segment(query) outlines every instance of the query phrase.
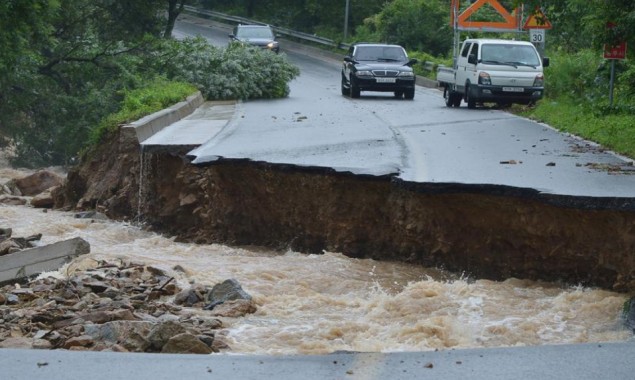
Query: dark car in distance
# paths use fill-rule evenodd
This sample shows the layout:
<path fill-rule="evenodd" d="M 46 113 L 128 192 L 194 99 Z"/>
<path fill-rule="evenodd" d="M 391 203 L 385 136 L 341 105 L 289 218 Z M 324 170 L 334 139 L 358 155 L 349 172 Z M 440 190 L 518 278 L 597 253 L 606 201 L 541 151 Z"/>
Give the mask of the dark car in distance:
<path fill-rule="evenodd" d="M 252 45 L 278 53 L 280 49 L 280 45 L 276 40 L 276 36 L 270 26 L 262 25 L 238 25 L 233 28 L 233 33 L 229 34 L 230 42 L 235 41 L 240 43 Z"/>
<path fill-rule="evenodd" d="M 350 46 L 342 66 L 341 90 L 343 95 L 347 95 L 353 98 L 358 98 L 361 91 L 393 92 L 396 98 L 414 99 L 416 77 L 411 66 L 416 63 L 417 59 L 409 59 L 404 48 L 398 45 L 374 43 L 357 43 Z"/>

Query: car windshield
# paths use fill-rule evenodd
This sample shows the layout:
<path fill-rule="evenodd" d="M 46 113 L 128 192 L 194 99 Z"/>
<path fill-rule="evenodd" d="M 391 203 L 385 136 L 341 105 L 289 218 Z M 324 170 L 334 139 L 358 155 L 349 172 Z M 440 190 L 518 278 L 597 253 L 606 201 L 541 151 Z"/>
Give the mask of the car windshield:
<path fill-rule="evenodd" d="M 265 27 L 261 28 L 260 27 L 256 28 L 242 27 L 237 30 L 236 37 L 239 38 L 244 38 L 251 39 L 255 38 L 268 39 L 273 39 L 273 35 L 270 29 Z"/>
<path fill-rule="evenodd" d="M 481 50 L 481 58 L 482 62 L 487 63 L 510 65 L 539 66 L 540 64 L 540 60 L 535 50 L 532 46 L 525 45 L 505 44 L 483 44 Z"/>
<path fill-rule="evenodd" d="M 404 50 L 398 46 L 359 46 L 356 50 L 354 58 L 359 61 L 396 61 L 398 62 L 407 60 Z"/>

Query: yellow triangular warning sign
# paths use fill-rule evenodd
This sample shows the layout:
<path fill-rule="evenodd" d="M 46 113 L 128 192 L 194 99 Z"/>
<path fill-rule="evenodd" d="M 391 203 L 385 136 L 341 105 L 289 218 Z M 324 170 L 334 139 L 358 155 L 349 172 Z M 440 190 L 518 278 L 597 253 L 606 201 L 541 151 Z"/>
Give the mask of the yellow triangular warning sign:
<path fill-rule="evenodd" d="M 528 17 L 524 25 L 523 29 L 551 29 L 552 25 L 546 17 L 540 8 L 536 8 L 532 14 Z"/>

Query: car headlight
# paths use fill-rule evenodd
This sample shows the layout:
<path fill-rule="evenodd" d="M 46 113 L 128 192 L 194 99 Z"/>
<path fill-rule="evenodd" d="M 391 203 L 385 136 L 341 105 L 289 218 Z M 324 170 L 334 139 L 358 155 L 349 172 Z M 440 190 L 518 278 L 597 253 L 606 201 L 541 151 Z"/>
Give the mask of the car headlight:
<path fill-rule="evenodd" d="M 482 72 L 479 74 L 479 78 L 478 83 L 480 84 L 487 85 L 491 85 L 491 80 L 490 75 L 486 72 Z"/>
<path fill-rule="evenodd" d="M 415 76 L 413 72 L 409 71 L 403 71 L 405 72 L 401 72 L 397 75 L 400 77 L 413 77 Z"/>
<path fill-rule="evenodd" d="M 268 42 L 267 47 L 270 49 L 272 49 L 278 46 L 278 43 L 274 41 L 273 41 L 269 43 Z"/>
<path fill-rule="evenodd" d="M 359 71 L 355 74 L 358 76 L 373 76 L 372 72 L 367 70 L 361 70 L 363 71 Z"/>
<path fill-rule="evenodd" d="M 536 87 L 543 87 L 544 85 L 544 78 L 543 74 L 540 74 L 536 75 L 533 86 Z"/>

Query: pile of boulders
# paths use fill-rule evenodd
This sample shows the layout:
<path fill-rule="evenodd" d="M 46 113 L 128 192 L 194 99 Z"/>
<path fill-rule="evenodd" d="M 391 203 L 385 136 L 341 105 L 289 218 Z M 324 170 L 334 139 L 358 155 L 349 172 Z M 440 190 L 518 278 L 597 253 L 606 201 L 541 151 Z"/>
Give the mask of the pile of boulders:
<path fill-rule="evenodd" d="M 29 204 L 34 207 L 39 208 L 52 208 L 54 203 L 52 192 L 64 183 L 64 177 L 48 170 L 42 170 L 21 178 L 13 179 L 4 184 L 0 185 L 0 203 L 15 205 L 24 205 Z"/>
<path fill-rule="evenodd" d="M 63 278 L 47 277 L 31 281 L 24 285 L 14 284 L 0 288 L 0 348 L 25 348 L 136 352 L 189 353 L 207 354 L 230 349 L 218 333 L 223 324 L 221 317 L 238 317 L 255 312 L 256 308 L 249 294 L 245 293 L 238 282 L 232 279 L 211 287 L 200 285 L 188 285 L 188 289 L 181 289 L 174 278 L 159 268 L 142 264 L 98 262 L 95 268 L 76 272 Z"/>

